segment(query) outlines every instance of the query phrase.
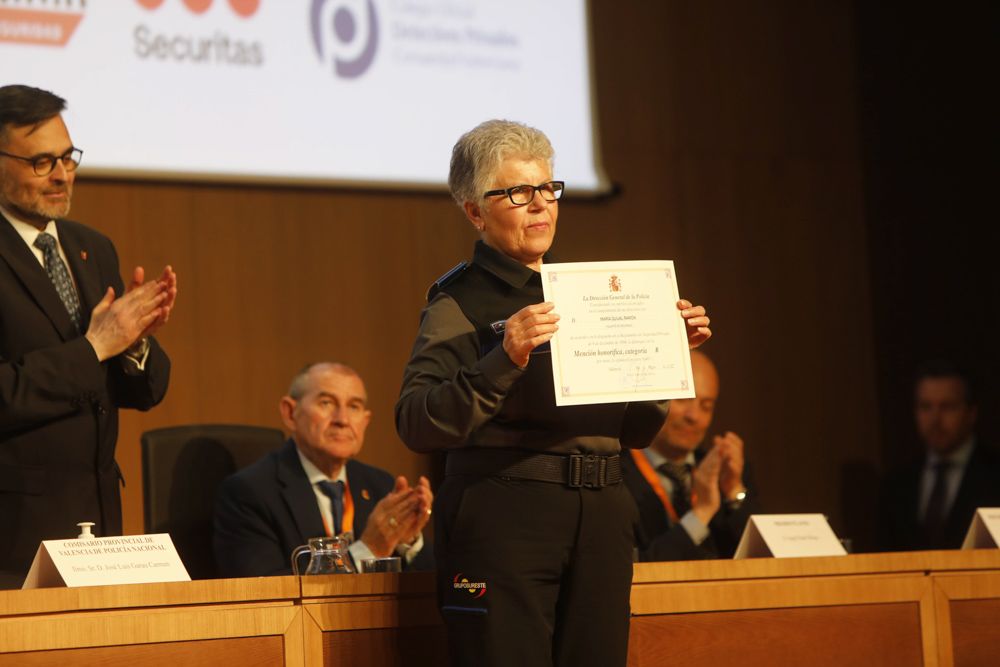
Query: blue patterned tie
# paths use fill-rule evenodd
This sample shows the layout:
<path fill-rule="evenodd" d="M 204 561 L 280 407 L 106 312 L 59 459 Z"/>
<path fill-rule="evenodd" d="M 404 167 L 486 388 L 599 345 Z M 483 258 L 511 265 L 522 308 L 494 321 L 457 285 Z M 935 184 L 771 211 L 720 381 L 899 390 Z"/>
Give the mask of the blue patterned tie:
<path fill-rule="evenodd" d="M 344 506 L 343 502 L 344 488 L 343 480 L 334 482 L 327 480 L 317 482 L 321 490 L 331 499 L 333 520 L 334 521 L 333 532 L 334 537 L 342 532 L 342 526 Z"/>
<path fill-rule="evenodd" d="M 55 237 L 42 231 L 36 238 L 34 246 L 40 248 L 43 252 L 45 268 L 76 329 L 80 332 L 82 322 L 79 298 L 66 266 L 58 252 Z"/>

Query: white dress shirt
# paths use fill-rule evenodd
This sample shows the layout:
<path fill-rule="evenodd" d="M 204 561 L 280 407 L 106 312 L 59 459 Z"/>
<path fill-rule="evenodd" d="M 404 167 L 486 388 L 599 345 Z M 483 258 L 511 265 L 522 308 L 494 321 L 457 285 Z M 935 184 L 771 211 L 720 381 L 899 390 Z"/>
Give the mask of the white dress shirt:
<path fill-rule="evenodd" d="M 61 258 L 66 267 L 70 277 L 78 291 L 78 287 L 67 257 L 59 238 L 57 226 L 54 220 L 48 221 L 45 228 L 40 230 L 35 226 L 19 218 L 6 208 L 0 205 L 0 211 L 22 238 L 41 266 L 45 268 L 43 250 L 34 245 L 35 241 L 40 233 L 46 233 L 54 237 L 56 241 L 56 247 Z"/>

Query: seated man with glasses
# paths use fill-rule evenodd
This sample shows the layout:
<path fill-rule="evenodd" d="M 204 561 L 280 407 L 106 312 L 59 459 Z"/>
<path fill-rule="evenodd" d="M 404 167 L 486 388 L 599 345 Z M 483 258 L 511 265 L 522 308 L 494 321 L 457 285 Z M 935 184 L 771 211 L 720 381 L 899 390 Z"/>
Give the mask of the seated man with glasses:
<path fill-rule="evenodd" d="M 167 321 L 176 297 L 176 275 L 168 266 L 158 279 L 145 282 L 143 267 L 135 268 L 127 292 L 121 279 L 116 251 L 108 238 L 93 229 L 64 219 L 69 213 L 75 175 L 83 151 L 73 146 L 62 116 L 66 101 L 50 92 L 22 85 L 0 86 L 0 440 L 0 522 L 8 528 L 0 547 L 0 588 L 20 586 L 41 540 L 75 537 L 79 521 L 94 521 L 97 536 L 121 534 L 120 470 L 114 459 L 118 408 L 150 409 L 164 398 L 169 378 L 169 359 L 151 335 Z"/>

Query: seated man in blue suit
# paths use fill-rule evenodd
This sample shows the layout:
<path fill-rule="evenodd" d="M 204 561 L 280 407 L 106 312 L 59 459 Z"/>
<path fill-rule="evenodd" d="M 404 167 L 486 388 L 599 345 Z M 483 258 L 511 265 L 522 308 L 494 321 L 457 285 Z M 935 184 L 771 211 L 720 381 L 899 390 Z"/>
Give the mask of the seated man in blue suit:
<path fill-rule="evenodd" d="M 423 476 L 412 488 L 404 477 L 393 478 L 387 472 L 353 460 L 363 446 L 364 434 L 371 417 L 363 381 L 354 370 L 342 364 L 325 362 L 308 365 L 293 379 L 287 395 L 280 400 L 280 413 L 291 436 L 283 447 L 223 481 L 216 499 L 214 526 L 214 549 L 220 576 L 231 577 L 291 574 L 290 554 L 295 547 L 306 543 L 309 538 L 351 532 L 355 538 L 350 550 L 356 564 L 364 558 L 400 555 L 405 569 L 432 569 L 432 551 L 423 547 L 422 531 L 431 513 L 432 495 L 428 480 Z"/>
<path fill-rule="evenodd" d="M 714 436 L 710 442 L 705 442 L 719 392 L 719 377 L 713 362 L 702 352 L 696 350 L 691 353 L 692 370 L 696 394 L 695 398 L 671 401 L 667 420 L 649 447 L 643 450 L 631 450 L 622 456 L 623 480 L 635 499 L 639 512 L 637 531 L 638 555 L 640 561 L 689 560 L 732 557 L 754 505 L 745 468 L 743 440 L 733 432 Z"/>

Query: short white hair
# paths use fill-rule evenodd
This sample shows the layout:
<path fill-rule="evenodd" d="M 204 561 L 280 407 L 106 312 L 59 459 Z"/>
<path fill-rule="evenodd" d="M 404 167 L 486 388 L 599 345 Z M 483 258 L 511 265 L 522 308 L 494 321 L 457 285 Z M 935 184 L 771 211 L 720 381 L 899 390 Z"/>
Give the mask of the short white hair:
<path fill-rule="evenodd" d="M 495 119 L 486 121 L 461 136 L 453 148 L 448 183 L 452 195 L 458 205 L 463 206 L 465 202 L 483 203 L 483 193 L 489 189 L 496 174 L 504 160 L 513 157 L 546 162 L 551 170 L 554 158 L 554 149 L 545 134 L 539 130 L 519 122 Z"/>
<path fill-rule="evenodd" d="M 290 384 L 287 395 L 298 402 L 311 388 L 309 378 L 311 371 L 320 366 L 328 367 L 329 369 L 341 374 L 356 377 L 361 380 L 360 375 L 352 368 L 343 363 L 337 362 L 322 361 L 318 362 L 311 362 L 302 367 L 293 378 Z"/>

